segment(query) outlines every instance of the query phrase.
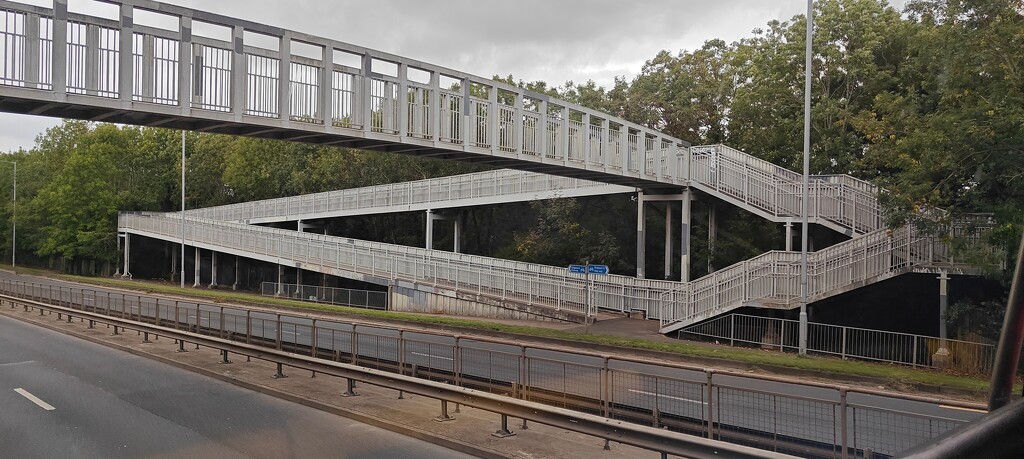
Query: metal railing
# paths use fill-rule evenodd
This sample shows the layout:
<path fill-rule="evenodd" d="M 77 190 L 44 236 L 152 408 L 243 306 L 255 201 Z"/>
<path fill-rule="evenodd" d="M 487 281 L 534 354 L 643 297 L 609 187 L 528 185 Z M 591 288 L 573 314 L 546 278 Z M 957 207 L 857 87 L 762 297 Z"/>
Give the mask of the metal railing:
<path fill-rule="evenodd" d="M 991 344 L 950 339 L 942 340 L 936 337 L 809 322 L 807 349 L 811 353 L 906 365 L 917 367 L 940 368 L 932 358 L 941 345 L 949 351 L 948 361 L 941 363 L 941 368 L 948 368 L 960 373 L 987 375 L 991 373 L 996 347 Z M 728 314 L 678 330 L 678 338 L 693 337 L 715 340 L 721 344 L 754 346 L 769 349 L 794 352 L 798 350 L 798 321 L 740 314 Z"/>
<path fill-rule="evenodd" d="M 586 315 L 585 306 L 619 311 L 644 310 L 652 318 L 659 318 L 666 333 L 756 301 L 762 307 L 790 308 L 798 296 L 799 254 L 795 252 L 770 252 L 687 283 L 653 280 L 614 275 L 585 279 L 582 275 L 568 274 L 564 268 L 461 254 L 210 220 L 187 218 L 186 243 L 216 250 L 228 250 L 268 262 L 301 263 L 304 269 L 315 271 L 328 268 L 363 274 L 390 284 L 397 280 L 412 281 L 569 313 L 582 317 Z M 933 263 L 942 263 L 945 269 L 964 269 L 955 264 L 945 243 L 939 238 L 921 235 L 910 226 L 893 231 L 881 230 L 814 253 L 810 257 L 809 287 L 812 300 L 821 299 L 854 286 L 866 285 L 899 273 L 932 269 Z M 167 214 L 140 213 L 120 215 L 118 231 L 178 242 L 181 237 L 181 219 Z"/>
<path fill-rule="evenodd" d="M 100 0 L 121 7 L 116 21 L 68 11 L 67 0 L 54 0 L 52 9 L 0 0 L 0 71 L 0 94 L 24 100 L 55 100 L 68 104 L 124 110 L 162 119 L 184 117 L 216 123 L 230 123 L 356 139 L 366 139 L 476 155 L 499 156 L 525 163 L 556 165 L 566 170 L 595 171 L 638 179 L 637 183 L 677 183 L 680 162 L 677 155 L 684 142 L 652 129 L 604 113 L 501 82 L 335 40 L 149 0 Z M 146 25 L 135 17 L 138 11 L 178 23 L 171 30 Z M 224 37 L 208 30 L 222 30 Z M 609 132 L 616 132 L 614 145 Z"/>
<path fill-rule="evenodd" d="M 411 376 L 401 371 L 397 373 L 326 359 L 289 352 L 218 336 L 163 326 L 160 319 L 153 320 L 156 324 L 100 314 L 82 308 L 49 305 L 38 301 L 4 297 L 0 302 L 7 302 L 12 309 L 23 308 L 26 314 L 38 309 L 40 317 L 48 312 L 72 324 L 74 317 L 94 328 L 96 324 L 106 324 L 115 335 L 130 330 L 137 331 L 148 344 L 150 336 L 171 338 L 178 347 L 178 352 L 187 352 L 185 343 L 220 350 L 222 363 L 229 364 L 231 353 L 269 362 L 277 366 L 275 377 L 286 377 L 283 370 L 287 367 L 345 379 L 347 385 L 346 396 L 356 396 L 355 381 L 441 401 L 441 416 L 436 419 L 449 420 L 448 403 L 455 403 L 479 409 L 500 415 L 501 429 L 495 435 L 511 435 L 507 427 L 510 416 L 558 428 L 661 453 L 699 459 L 731 458 L 736 459 L 774 458 L 783 459 L 791 456 L 753 448 L 610 419 L 600 416 L 456 386 L 419 377 L 414 369 Z"/>
<path fill-rule="evenodd" d="M 232 342 L 263 346 L 286 352 L 290 358 L 303 355 L 424 379 L 633 423 L 809 457 L 861 457 L 869 450 L 879 457 L 890 456 L 943 433 L 980 415 L 954 410 L 959 418 L 932 415 L 936 403 L 977 410 L 977 405 L 814 383 L 793 384 L 789 380 L 658 362 L 648 358 L 633 358 L 527 345 L 512 342 L 252 310 L 182 300 L 62 286 L 4 280 L 0 282 L 0 292 L 24 300 L 46 302 L 78 311 L 158 326 L 164 330 L 187 331 Z M 899 401 L 900 409 L 885 408 L 891 401 Z"/>
<path fill-rule="evenodd" d="M 945 237 L 919 231 L 912 224 L 896 229 L 881 229 L 809 254 L 808 259 L 808 297 L 811 302 L 908 272 L 935 272 L 941 270 L 960 273 L 974 269 L 955 257 Z M 770 308 L 790 309 L 796 306 L 800 295 L 800 253 L 773 251 L 728 267 L 662 294 L 659 299 L 661 308 L 657 316 L 661 321 L 663 333 L 668 333 L 746 305 Z M 978 243 L 980 233 L 987 225 L 978 225 L 969 231 L 960 231 L 956 225 L 948 234 L 970 243 Z"/>
<path fill-rule="evenodd" d="M 800 219 L 802 212 L 802 179 L 800 174 L 723 145 L 689 147 L 688 176 L 691 186 L 775 221 Z M 863 234 L 882 228 L 882 213 L 877 197 L 879 189 L 870 183 L 845 175 L 811 176 L 809 195 L 808 216 L 811 221 L 842 231 L 846 230 L 855 234 Z"/>
<path fill-rule="evenodd" d="M 215 220 L 261 223 L 275 221 L 422 210 L 527 201 L 547 198 L 597 195 L 634 192 L 634 188 L 584 180 L 511 170 L 498 170 L 407 182 L 349 189 L 212 207 L 186 211 L 187 215 Z"/>
<path fill-rule="evenodd" d="M 403 151 L 441 149 L 460 154 L 499 156 L 525 167 L 560 168 L 564 173 L 593 175 L 594 171 L 629 180 L 631 185 L 662 184 L 691 185 L 777 221 L 799 215 L 801 195 L 797 174 L 722 145 L 691 148 L 679 139 L 607 114 L 485 78 L 333 40 L 148 0 L 101 0 L 121 7 L 117 21 L 67 11 L 67 0 L 54 0 L 53 9 L 0 0 L 0 97 L 21 102 L 8 109 L 63 116 L 71 106 L 111 111 L 112 120 L 148 124 L 184 118 L 214 126 L 242 125 L 266 130 L 301 131 L 302 135 L 351 139 L 373 139 L 372 145 L 403 145 Z M 881 222 L 873 186 L 846 176 L 815 177 L 811 218 L 837 229 L 859 234 L 879 228 Z M 136 10 L 179 23 L 173 30 L 148 26 L 134 20 Z M 205 36 L 208 28 L 230 32 L 230 38 Z M 257 34 L 276 42 L 276 46 L 249 42 Z M 193 23 L 217 26 L 194 28 Z"/>
<path fill-rule="evenodd" d="M 289 298 L 312 302 L 384 310 L 388 309 L 388 292 L 328 287 L 270 282 L 263 282 L 261 286 L 261 292 L 263 296 L 269 296 Z"/>

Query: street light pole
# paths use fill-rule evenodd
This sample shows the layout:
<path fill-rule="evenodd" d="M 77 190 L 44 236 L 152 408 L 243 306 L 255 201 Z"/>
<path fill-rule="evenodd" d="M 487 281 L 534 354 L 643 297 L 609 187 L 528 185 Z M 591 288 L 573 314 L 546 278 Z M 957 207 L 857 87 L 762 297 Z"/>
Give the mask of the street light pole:
<path fill-rule="evenodd" d="M 804 127 L 803 164 L 802 228 L 801 243 L 800 298 L 799 329 L 799 355 L 807 355 L 808 321 L 807 309 L 808 297 L 808 240 L 809 182 L 811 131 L 812 44 L 813 36 L 813 0 L 807 0 L 807 15 L 805 61 Z"/>
<path fill-rule="evenodd" d="M 12 262 L 12 269 L 16 264 L 16 212 L 17 190 L 17 161 L 9 161 L 14 165 L 13 174 L 13 195 L 12 200 L 13 200 L 12 223 L 12 252 L 11 256 Z"/>
<path fill-rule="evenodd" d="M 185 286 L 184 274 L 185 276 L 185 159 L 185 145 L 186 135 L 184 129 L 181 133 L 181 260 L 180 283 L 182 290 Z"/>

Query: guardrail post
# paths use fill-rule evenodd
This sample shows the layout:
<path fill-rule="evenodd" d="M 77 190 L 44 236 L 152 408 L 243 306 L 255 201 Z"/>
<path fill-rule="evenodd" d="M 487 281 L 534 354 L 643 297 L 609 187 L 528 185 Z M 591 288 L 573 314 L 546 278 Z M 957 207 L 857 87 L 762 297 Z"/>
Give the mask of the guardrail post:
<path fill-rule="evenodd" d="M 445 422 L 454 420 L 455 418 L 450 416 L 448 412 L 448 404 L 447 400 L 441 400 L 441 415 L 433 419 L 439 422 Z"/>
<path fill-rule="evenodd" d="M 178 341 L 179 347 L 177 350 L 177 352 L 182 353 L 187 351 L 184 347 L 184 340 L 179 339 Z"/>
<path fill-rule="evenodd" d="M 229 360 L 229 351 L 225 349 L 226 350 L 222 350 L 221 355 L 222 353 L 222 359 L 220 363 L 221 364 L 229 364 L 233 363 Z"/>
<path fill-rule="evenodd" d="M 282 379 L 287 377 L 283 372 L 283 364 L 281 363 L 277 363 L 276 366 L 276 373 L 271 377 L 274 379 Z"/>
<path fill-rule="evenodd" d="M 348 397 L 357 396 L 358 394 L 354 391 L 355 387 L 355 381 L 350 378 L 346 378 L 346 391 L 342 395 L 342 397 Z"/>
<path fill-rule="evenodd" d="M 505 438 L 517 435 L 508 428 L 508 416 L 505 414 L 501 414 L 501 425 L 500 429 L 492 434 L 492 436 L 500 438 Z"/>
<path fill-rule="evenodd" d="M 151 343 L 151 341 L 149 339 L 149 334 L 148 332 L 144 332 L 144 338 L 142 342 L 145 343 Z"/>

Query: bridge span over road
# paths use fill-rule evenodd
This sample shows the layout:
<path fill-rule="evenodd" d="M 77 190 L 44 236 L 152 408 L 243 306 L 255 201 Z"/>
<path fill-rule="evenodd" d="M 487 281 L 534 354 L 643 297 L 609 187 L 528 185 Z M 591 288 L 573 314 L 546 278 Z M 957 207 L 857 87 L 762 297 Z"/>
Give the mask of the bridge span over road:
<path fill-rule="evenodd" d="M 474 162 L 641 189 L 644 193 L 677 195 L 687 220 L 691 186 L 748 209 L 783 219 L 795 217 L 802 205 L 799 181 L 792 172 L 723 146 L 693 148 L 684 141 L 620 118 L 486 78 L 343 42 L 202 11 L 146 0 L 100 0 L 119 8 L 116 20 L 69 12 L 67 0 L 54 0 L 50 8 L 0 0 L 0 111 L 281 139 Z M 874 186 L 846 176 L 816 177 L 811 206 L 822 224 L 858 237 L 819 255 L 816 294 L 830 295 L 904 272 L 954 265 L 946 250 L 904 230 L 893 231 L 897 238 L 882 230 Z M 596 294 L 621 311 L 627 298 L 642 303 L 637 307 L 662 320 L 666 332 L 744 305 L 790 308 L 795 307 L 794 261 L 792 252 L 773 252 L 693 282 L 639 289 L 630 286 L 642 280 L 615 281 Z M 501 285 L 512 297 L 543 298 L 542 304 L 582 304 L 580 294 L 566 303 L 552 294 L 563 290 L 530 280 Z M 211 250 L 227 249 L 217 245 L 242 233 L 206 220 L 204 234 L 191 240 Z M 119 231 L 175 241 L 181 235 L 166 225 L 159 230 L 131 226 L 143 220 L 123 217 Z M 328 266 L 323 257 L 281 252 L 258 255 L 310 266 Z M 455 284 L 494 296 L 494 288 L 459 279 Z M 177 24 L 169 30 L 146 23 L 153 14 Z M 415 276 L 412 283 L 438 285 L 436 280 Z M 210 28 L 226 31 L 226 37 L 206 36 Z M 462 260 L 447 260 L 449 266 L 466 271 Z M 682 239 L 688 241 L 689 221 L 682 221 Z M 488 262 L 485 271 L 503 270 L 501 263 Z M 256 252 L 235 247 L 233 252 L 248 257 Z M 680 263 L 687 281 L 688 252 Z M 522 292 L 524 284 L 546 290 Z M 272 46 L 253 38 L 257 36 L 269 37 Z"/>

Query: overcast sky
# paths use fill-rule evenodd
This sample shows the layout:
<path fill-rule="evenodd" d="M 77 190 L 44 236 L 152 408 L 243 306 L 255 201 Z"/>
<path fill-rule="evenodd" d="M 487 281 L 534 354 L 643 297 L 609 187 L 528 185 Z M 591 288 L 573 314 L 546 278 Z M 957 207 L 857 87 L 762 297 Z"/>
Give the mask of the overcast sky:
<path fill-rule="evenodd" d="M 486 77 L 498 74 L 528 81 L 541 80 L 558 87 L 568 81 L 583 82 L 591 80 L 608 87 L 616 76 L 633 77 L 647 60 L 663 49 L 673 52 L 698 48 L 707 40 L 717 38 L 731 42 L 750 35 L 752 30 L 775 18 L 787 20 L 806 11 L 806 0 L 636 0 L 628 3 L 618 0 L 271 0 L 173 0 L 168 2 L 338 40 Z M 59 119 L 0 114 L 0 152 L 33 147 L 35 137 L 48 127 L 59 123 Z M 90 0 L 70 0 L 69 10 L 112 17 L 116 17 L 116 9 L 110 5 L 98 5 Z M 48 0 L 19 0 L 30 4 L 51 5 Z M 907 0 L 889 0 L 899 9 Z"/>

